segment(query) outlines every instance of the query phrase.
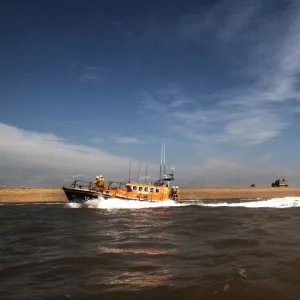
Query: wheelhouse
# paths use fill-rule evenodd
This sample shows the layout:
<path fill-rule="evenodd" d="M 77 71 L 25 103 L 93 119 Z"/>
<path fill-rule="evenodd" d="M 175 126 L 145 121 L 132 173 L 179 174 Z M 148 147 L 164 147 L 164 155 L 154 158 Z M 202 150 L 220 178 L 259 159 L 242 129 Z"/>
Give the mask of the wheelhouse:
<path fill-rule="evenodd" d="M 127 192 L 144 193 L 161 193 L 162 191 L 163 190 L 159 187 L 157 186 L 143 185 L 139 185 L 138 183 L 134 183 L 132 184 L 128 183 L 127 182 L 126 187 Z"/>

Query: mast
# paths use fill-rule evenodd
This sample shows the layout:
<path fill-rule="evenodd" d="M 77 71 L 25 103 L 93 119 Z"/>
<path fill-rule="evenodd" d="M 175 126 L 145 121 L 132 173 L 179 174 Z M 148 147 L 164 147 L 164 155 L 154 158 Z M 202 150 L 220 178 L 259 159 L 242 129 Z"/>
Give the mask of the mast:
<path fill-rule="evenodd" d="M 146 184 L 147 177 L 148 165 L 148 163 L 146 167 L 145 178 L 145 182 Z"/>
<path fill-rule="evenodd" d="M 160 168 L 159 179 L 162 179 L 162 170 L 164 174 L 163 173 L 164 177 L 167 173 L 166 166 L 167 168 L 166 163 L 165 147 L 165 143 L 162 143 L 161 155 L 160 164 Z M 163 171 L 162 169 L 163 166 Z"/>
<path fill-rule="evenodd" d="M 166 175 L 166 166 L 165 153 L 165 143 L 164 145 L 164 175 Z"/>
<path fill-rule="evenodd" d="M 141 160 L 140 162 L 138 171 L 137 182 L 139 182 L 140 171 L 142 162 Z"/>
<path fill-rule="evenodd" d="M 130 160 L 129 173 L 129 182 L 130 182 L 131 168 L 131 160 Z"/>
<path fill-rule="evenodd" d="M 162 146 L 161 153 L 160 168 L 159 179 L 161 179 L 162 164 L 163 162 L 163 144 Z"/>

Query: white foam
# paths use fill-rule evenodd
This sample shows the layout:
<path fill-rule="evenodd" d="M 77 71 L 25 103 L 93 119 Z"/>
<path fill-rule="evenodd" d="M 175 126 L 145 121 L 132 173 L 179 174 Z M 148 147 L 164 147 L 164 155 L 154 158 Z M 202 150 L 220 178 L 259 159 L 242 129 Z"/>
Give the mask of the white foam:
<path fill-rule="evenodd" d="M 296 207 L 300 207 L 300 197 L 285 197 L 281 198 L 271 198 L 267 200 L 255 200 L 246 202 L 230 203 L 223 202 L 215 203 L 206 203 L 202 202 L 201 204 L 202 206 L 217 207 L 225 207 L 223 206 L 232 207 L 237 207 L 258 208 L 283 208 Z"/>
<path fill-rule="evenodd" d="M 178 202 L 172 200 L 160 201 L 151 202 L 147 201 L 127 200 L 125 200 L 114 198 L 105 199 L 101 197 L 100 198 L 86 201 L 84 204 L 73 203 L 69 203 L 65 205 L 68 207 L 73 208 L 86 208 L 109 209 L 134 209 L 147 208 L 164 207 L 183 206 L 192 205 L 189 203 L 176 203 Z"/>
<path fill-rule="evenodd" d="M 172 200 L 152 202 L 131 200 L 125 200 L 114 198 L 106 199 L 99 197 L 101 198 L 86 201 L 84 204 L 74 203 L 67 203 L 65 207 L 74 208 L 84 208 L 107 209 L 139 209 L 144 208 L 167 207 L 174 207 L 189 206 L 194 205 L 208 207 L 234 207 L 257 208 L 279 208 L 300 207 L 300 197 L 294 197 L 272 198 L 267 200 L 263 200 L 257 199 L 252 201 L 231 203 L 225 202 L 212 203 L 214 201 L 208 201 L 210 202 L 195 200 L 187 201 L 183 203 L 178 203 Z"/>

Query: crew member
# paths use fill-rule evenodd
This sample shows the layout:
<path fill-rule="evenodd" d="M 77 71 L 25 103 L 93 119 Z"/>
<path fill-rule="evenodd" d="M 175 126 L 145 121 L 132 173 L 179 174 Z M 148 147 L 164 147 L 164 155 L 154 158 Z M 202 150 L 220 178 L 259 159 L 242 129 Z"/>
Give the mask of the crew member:
<path fill-rule="evenodd" d="M 104 187 L 104 181 L 105 183 L 104 178 L 101 174 L 100 176 L 97 176 L 95 182 L 94 180 L 94 184 L 95 184 L 97 189 L 101 191 L 103 191 Z"/>
<path fill-rule="evenodd" d="M 174 199 L 175 197 L 174 198 L 175 194 L 175 187 L 174 185 L 171 189 L 170 193 L 171 195 L 171 199 Z"/>
<path fill-rule="evenodd" d="M 105 181 L 103 176 L 101 174 L 99 177 L 99 187 L 104 188 L 104 185 Z"/>
<path fill-rule="evenodd" d="M 179 200 L 180 195 L 180 191 L 178 186 L 176 186 L 176 200 Z"/>

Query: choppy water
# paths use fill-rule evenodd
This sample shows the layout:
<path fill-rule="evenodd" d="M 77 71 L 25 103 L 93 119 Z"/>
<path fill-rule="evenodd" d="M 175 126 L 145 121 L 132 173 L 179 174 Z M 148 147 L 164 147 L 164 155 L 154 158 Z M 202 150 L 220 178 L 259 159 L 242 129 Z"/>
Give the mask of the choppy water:
<path fill-rule="evenodd" d="M 197 202 L 181 203 L 149 204 L 133 201 L 112 200 L 92 201 L 85 207 L 64 204 L 4 205 L 0 206 L 0 299 L 180 299 L 300 299 L 300 198 L 286 198 L 246 202 L 205 204 Z"/>

